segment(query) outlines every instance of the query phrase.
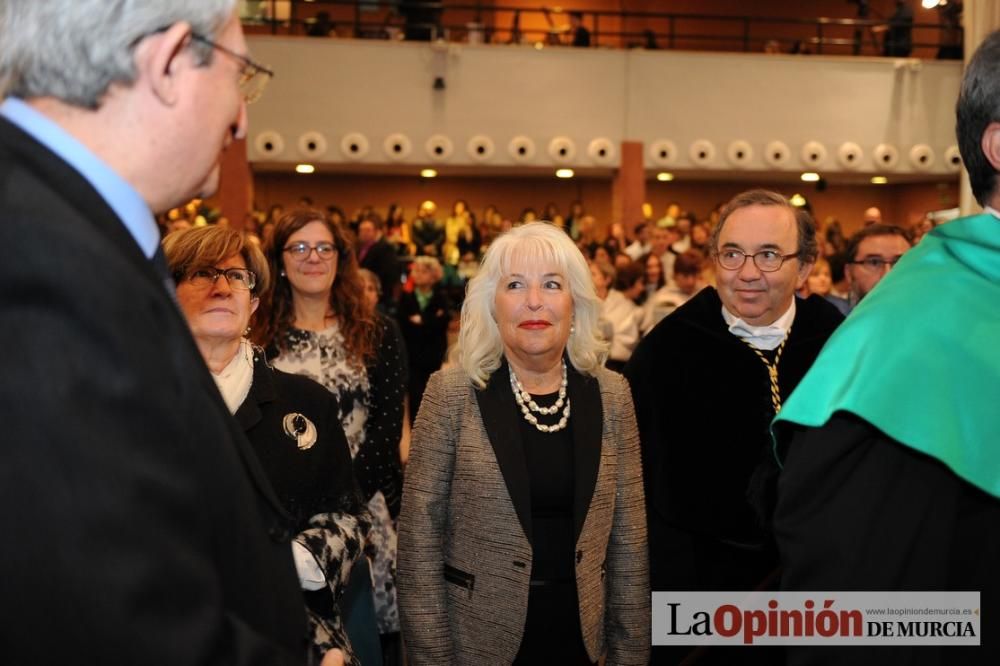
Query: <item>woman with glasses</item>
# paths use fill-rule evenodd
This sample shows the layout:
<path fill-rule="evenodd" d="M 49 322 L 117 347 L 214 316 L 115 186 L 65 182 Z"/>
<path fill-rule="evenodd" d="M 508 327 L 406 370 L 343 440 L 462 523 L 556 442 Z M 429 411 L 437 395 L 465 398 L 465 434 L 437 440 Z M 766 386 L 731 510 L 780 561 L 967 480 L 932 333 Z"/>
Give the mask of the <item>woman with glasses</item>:
<path fill-rule="evenodd" d="M 402 429 L 404 396 L 407 383 L 405 356 L 390 322 L 367 306 L 352 242 L 340 226 L 332 224 L 320 212 L 303 210 L 288 213 L 278 221 L 266 251 L 270 269 L 277 277 L 271 289 L 264 295 L 254 334 L 278 368 L 317 380 L 338 398 L 340 416 L 354 460 L 354 471 L 374 520 L 371 537 L 375 550 L 372 572 L 378 631 L 382 636 L 386 661 L 391 663 L 398 652 L 399 625 L 395 582 L 396 530 L 394 522 L 401 495 L 401 472 L 399 445 Z"/>
<path fill-rule="evenodd" d="M 322 387 L 307 379 L 275 370 L 267 365 L 262 351 L 244 337 L 262 291 L 268 287 L 269 271 L 261 251 L 237 232 L 224 227 L 208 226 L 176 231 L 162 242 L 166 260 L 177 285 L 176 296 L 200 351 L 225 402 L 244 429 L 275 492 L 299 530 L 292 546 L 312 632 L 312 644 L 318 660 L 334 647 L 343 651 L 346 663 L 356 663 L 335 602 L 345 586 L 353 564 L 362 551 L 367 524 L 351 468 L 347 442 L 337 414 L 337 403 Z"/>

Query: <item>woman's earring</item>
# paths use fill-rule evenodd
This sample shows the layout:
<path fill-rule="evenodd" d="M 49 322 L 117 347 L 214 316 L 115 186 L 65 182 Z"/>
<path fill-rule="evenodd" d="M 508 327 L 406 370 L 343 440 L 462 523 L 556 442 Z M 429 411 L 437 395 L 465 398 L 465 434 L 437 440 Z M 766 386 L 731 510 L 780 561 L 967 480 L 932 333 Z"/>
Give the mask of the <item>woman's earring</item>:
<path fill-rule="evenodd" d="M 575 324 L 571 324 L 570 331 L 570 333 L 571 335 L 575 333 Z"/>
<path fill-rule="evenodd" d="M 281 269 L 279 273 L 281 277 L 286 277 L 286 271 L 283 269 Z"/>

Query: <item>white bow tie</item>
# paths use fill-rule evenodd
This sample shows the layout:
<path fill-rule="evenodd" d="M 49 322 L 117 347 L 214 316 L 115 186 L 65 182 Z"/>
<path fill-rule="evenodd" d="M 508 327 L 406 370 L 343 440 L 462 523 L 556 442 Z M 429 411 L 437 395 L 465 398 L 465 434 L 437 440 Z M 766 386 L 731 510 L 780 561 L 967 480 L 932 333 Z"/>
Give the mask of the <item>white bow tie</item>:
<path fill-rule="evenodd" d="M 760 349 L 767 350 L 772 350 L 778 347 L 785 339 L 787 335 L 786 331 L 779 326 L 774 325 L 762 326 L 753 326 L 738 318 L 735 322 L 728 327 L 729 332 Z"/>

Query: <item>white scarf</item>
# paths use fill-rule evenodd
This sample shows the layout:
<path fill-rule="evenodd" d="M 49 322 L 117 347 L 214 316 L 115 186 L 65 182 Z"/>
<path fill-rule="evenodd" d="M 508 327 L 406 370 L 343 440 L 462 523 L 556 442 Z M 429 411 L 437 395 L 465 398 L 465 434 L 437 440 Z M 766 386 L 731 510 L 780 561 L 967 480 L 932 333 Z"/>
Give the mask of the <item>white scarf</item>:
<path fill-rule="evenodd" d="M 793 296 L 792 302 L 788 310 L 772 324 L 765 326 L 755 326 L 751 325 L 729 312 L 723 304 L 722 309 L 722 315 L 728 326 L 729 332 L 755 347 L 764 350 L 772 350 L 778 347 L 786 338 L 795 316 L 795 300 Z"/>
<path fill-rule="evenodd" d="M 212 375 L 230 412 L 234 414 L 246 399 L 253 380 L 253 348 L 250 342 L 243 338 L 237 351 L 233 358 L 220 373 Z"/>

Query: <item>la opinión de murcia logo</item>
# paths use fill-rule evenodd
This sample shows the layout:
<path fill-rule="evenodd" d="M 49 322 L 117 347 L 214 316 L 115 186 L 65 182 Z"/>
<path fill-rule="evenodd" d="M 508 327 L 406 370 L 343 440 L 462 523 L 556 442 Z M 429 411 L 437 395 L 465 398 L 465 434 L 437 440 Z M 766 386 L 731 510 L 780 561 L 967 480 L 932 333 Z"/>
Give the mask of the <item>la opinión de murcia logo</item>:
<path fill-rule="evenodd" d="M 653 643 L 660 645 L 783 645 L 816 644 L 836 645 L 895 644 L 978 645 L 980 641 L 979 592 L 784 592 L 767 594 L 744 592 L 654 592 L 653 597 Z"/>

